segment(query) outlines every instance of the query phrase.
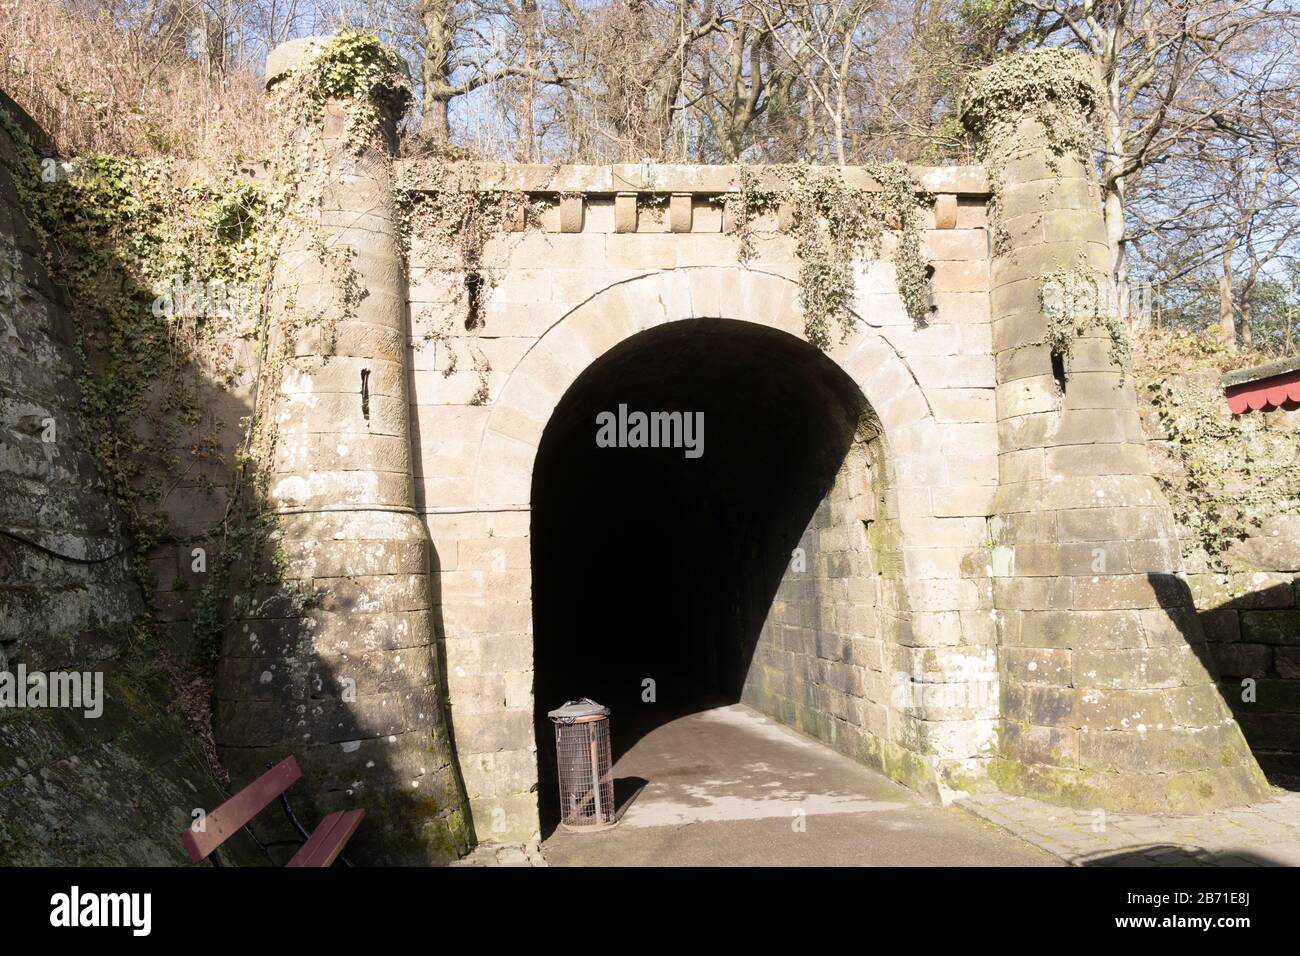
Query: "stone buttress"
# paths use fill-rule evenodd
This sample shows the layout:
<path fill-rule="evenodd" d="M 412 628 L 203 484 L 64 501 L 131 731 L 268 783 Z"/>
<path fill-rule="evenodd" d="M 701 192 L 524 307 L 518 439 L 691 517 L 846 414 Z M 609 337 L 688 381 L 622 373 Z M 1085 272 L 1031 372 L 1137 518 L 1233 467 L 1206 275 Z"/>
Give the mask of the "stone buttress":
<path fill-rule="evenodd" d="M 1109 259 L 1098 184 L 1090 166 L 1072 156 L 1030 110 L 1002 119 L 1015 134 L 987 150 L 994 192 L 990 226 L 994 240 L 991 294 L 996 381 L 999 477 L 991 521 L 995 605 L 1000 633 L 1001 733 L 991 775 L 1001 788 L 1080 806 L 1133 812 L 1186 811 L 1257 800 L 1266 789 L 1260 772 L 1211 675 L 1202 632 L 1186 586 L 1172 513 L 1154 478 L 1139 426 L 1133 380 L 1104 320 L 1082 329 L 1065 354 L 1053 355 L 1043 292 L 1048 277 L 1069 273 L 1109 277 Z"/>
<path fill-rule="evenodd" d="M 302 182 L 287 215 L 300 215 L 305 228 L 289 231 L 273 281 L 268 366 L 283 358 L 283 368 L 262 378 L 278 387 L 262 400 L 275 432 L 263 503 L 279 526 L 266 548 L 276 581 L 236 594 L 236 610 L 225 636 L 218 682 L 218 741 L 234 787 L 242 786 L 274 761 L 293 754 L 306 775 L 290 792 L 309 826 L 334 809 L 361 807 L 368 813 L 348 850 L 360 863 L 444 862 L 465 852 L 469 825 L 444 712 L 445 690 L 434 645 L 428 533 L 413 508 L 406 344 L 405 276 L 399 239 L 391 211 L 394 117 L 381 106 L 368 120 L 380 125 L 359 148 L 347 104 L 331 100 L 320 105 L 319 129 L 306 119 L 294 136 Z M 268 60 L 268 86 L 312 68 L 323 41 L 309 39 L 280 46 Z"/>

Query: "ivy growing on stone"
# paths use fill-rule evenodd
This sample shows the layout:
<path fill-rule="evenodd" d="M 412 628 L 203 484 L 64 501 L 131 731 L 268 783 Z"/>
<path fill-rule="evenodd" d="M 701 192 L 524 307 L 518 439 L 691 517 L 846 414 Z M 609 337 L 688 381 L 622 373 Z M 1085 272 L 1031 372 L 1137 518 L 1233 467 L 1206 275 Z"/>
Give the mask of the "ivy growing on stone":
<path fill-rule="evenodd" d="M 1085 157 L 1090 161 L 1097 143 L 1097 121 L 1103 93 L 1094 61 L 1083 53 L 1060 48 L 1046 48 L 1022 52 L 983 69 L 963 96 L 961 111 L 964 122 L 977 141 L 977 153 L 983 158 L 995 158 L 1018 146 L 1020 124 L 1026 116 L 1036 121 L 1046 134 L 1048 147 L 1057 156 Z"/>
<path fill-rule="evenodd" d="M 1018 53 L 980 71 L 964 92 L 960 113 L 976 144 L 976 154 L 988 171 L 991 190 L 989 208 L 994 255 L 1005 253 L 1008 240 L 1003 209 L 1007 165 L 1024 156 L 1032 160 L 1046 146 L 1046 168 L 1039 175 L 1058 176 L 1066 159 L 1092 169 L 1097 149 L 1100 110 L 1104 97 L 1095 60 L 1083 53 L 1056 47 Z M 1108 335 L 1112 360 L 1124 374 L 1130 365 L 1130 340 L 1116 311 L 1113 278 L 1082 262 L 1038 276 L 1040 301 L 1047 320 L 1046 344 L 1067 370 L 1075 342 L 1100 326 Z"/>
<path fill-rule="evenodd" d="M 426 268 L 444 266 L 463 275 L 455 300 L 465 305 L 464 332 L 477 333 L 486 326 L 485 307 L 498 279 L 486 263 L 484 254 L 490 240 L 510 234 L 522 235 L 536 230 L 548 203 L 519 191 L 482 187 L 478 165 L 449 155 L 425 158 L 427 179 L 441 184 L 441 188 L 431 191 L 400 188 L 396 191 L 395 217 L 409 269 L 413 235 L 436 239 L 440 262 L 415 263 Z M 469 403 L 483 405 L 489 398 L 490 359 L 470 338 L 469 349 L 478 386 Z M 443 316 L 425 339 L 447 346 L 454 337 L 463 337 L 449 316 Z M 457 371 L 456 354 L 448 348 L 449 360 L 442 370 L 445 377 Z"/>
<path fill-rule="evenodd" d="M 1131 366 L 1131 346 L 1127 332 L 1111 304 L 1113 293 L 1109 276 L 1081 262 L 1072 269 L 1052 271 L 1042 276 L 1039 289 L 1040 303 L 1047 321 L 1046 342 L 1052 354 L 1062 356 L 1067 370 L 1075 342 L 1098 328 L 1104 329 L 1108 337 L 1110 358 L 1124 376 Z"/>
<path fill-rule="evenodd" d="M 1098 122 L 1104 95 L 1094 60 L 1082 53 L 1056 47 L 1020 52 L 981 70 L 964 91 L 959 111 L 967 130 L 974 137 L 976 156 L 988 169 L 991 191 L 989 210 L 990 223 L 996 223 L 992 236 L 994 255 L 1004 250 L 1007 239 L 1001 216 L 1006 165 L 1024 146 L 1021 124 L 1029 119 L 1041 127 L 1048 149 L 1049 173 L 1059 173 L 1061 158 L 1070 157 L 1091 165 L 1098 143 Z"/>
<path fill-rule="evenodd" d="M 333 36 L 312 53 L 303 64 L 273 89 L 273 95 L 283 112 L 297 123 L 311 125 L 317 122 L 326 103 L 333 101 L 344 104 L 347 116 L 343 139 L 355 152 L 360 153 L 378 130 L 381 109 L 401 116 L 413 96 L 408 69 L 404 61 L 384 45 L 376 35 L 367 31 L 345 30 Z"/>
<path fill-rule="evenodd" d="M 67 290 L 85 435 L 114 500 L 126 519 L 138 578 L 147 583 L 146 555 L 158 544 L 178 540 L 163 514 L 165 500 L 181 479 L 204 483 L 204 467 L 221 463 L 217 437 L 201 434 L 202 406 L 199 389 L 205 375 L 228 385 L 238 372 L 232 343 L 255 334 L 256 317 L 245 310 L 255 298 L 240 291 L 258 287 L 263 273 L 265 195 L 259 185 L 238 175 L 207 181 L 192 180 L 171 160 L 143 161 L 94 153 L 54 166 L 45 163 L 6 112 L 0 115 L 18 149 L 10 168 L 23 208 L 44 251 L 45 265 L 56 282 Z M 187 308 L 182 297 L 200 295 L 200 308 Z M 182 428 L 188 433 L 189 447 L 179 448 Z"/>
<path fill-rule="evenodd" d="M 300 309 L 293 288 L 284 289 L 275 336 L 270 334 L 268 292 L 280 251 L 296 236 L 328 266 L 337 290 L 331 309 L 352 315 L 365 294 L 348 250 L 336 247 L 314 217 L 324 192 L 320 161 L 326 102 L 339 101 L 345 110 L 344 143 L 358 156 L 379 134 L 380 110 L 404 110 L 411 94 L 404 64 L 371 34 L 347 30 L 323 44 L 272 91 L 283 143 L 262 175 L 233 167 L 197 174 L 180 162 L 91 154 L 63 162 L 40 155 L 20 123 L 0 109 L 0 124 L 16 147 L 5 159 L 52 278 L 68 292 L 84 433 L 115 504 L 124 516 L 137 579 L 148 597 L 154 589 L 146 558 L 159 544 L 202 544 L 208 552 L 208 582 L 195 599 L 192 619 L 197 645 L 215 659 L 228 589 L 247 590 L 283 579 L 283 556 L 275 545 L 279 523 L 260 510 L 276 432 L 267 412 L 298 333 L 322 318 L 326 308 Z M 229 386 L 240 370 L 235 344 L 256 338 L 258 365 L 253 414 L 242 421 L 247 435 L 233 462 L 226 462 L 218 435 L 206 433 L 200 388 L 205 377 Z M 224 519 L 216 526 L 186 541 L 167 521 L 166 500 L 182 481 L 211 484 L 205 473 L 215 467 L 233 470 Z M 165 304 L 176 286 L 252 290 L 235 308 L 191 312 Z M 237 564 L 243 568 L 237 583 L 230 575 Z"/>
<path fill-rule="evenodd" d="M 905 164 L 894 162 L 866 166 L 878 188 L 863 188 L 847 185 L 838 169 L 797 165 L 773 167 L 771 174 L 789 185 L 779 189 L 762 190 L 754 173 L 743 166 L 738 177 L 738 191 L 727 199 L 742 262 L 750 261 L 754 255 L 752 218 L 785 205 L 789 212 L 799 266 L 800 296 L 808 341 L 824 350 L 830 348 L 836 328 L 841 341 L 853 331 L 856 294 L 856 265 L 881 255 L 885 232 L 895 233 L 893 256 L 898 291 L 908 315 L 919 328 L 928 321 L 929 291 L 926 264 L 920 251 L 920 209 L 934 201 L 911 176 Z"/>
<path fill-rule="evenodd" d="M 1300 513 L 1300 431 L 1285 422 L 1282 413 L 1234 415 L 1227 409 L 1220 380 L 1222 369 L 1242 358 L 1229 352 L 1216 337 L 1197 333 L 1157 333 L 1145 339 L 1135 369 L 1141 395 L 1154 416 L 1156 446 L 1163 449 L 1175 467 L 1157 469 L 1157 479 L 1170 503 L 1189 559 L 1215 570 L 1226 570 L 1225 560 L 1231 545 L 1252 535 L 1271 517 Z"/>

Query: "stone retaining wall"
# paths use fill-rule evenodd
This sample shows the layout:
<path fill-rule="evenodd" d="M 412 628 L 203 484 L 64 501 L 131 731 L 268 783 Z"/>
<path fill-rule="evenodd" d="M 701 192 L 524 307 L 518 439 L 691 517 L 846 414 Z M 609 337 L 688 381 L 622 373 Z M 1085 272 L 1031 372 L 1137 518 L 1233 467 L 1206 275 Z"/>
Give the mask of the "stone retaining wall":
<path fill-rule="evenodd" d="M 130 571 L 122 524 L 87 446 L 81 417 L 73 332 L 65 293 L 53 285 L 19 199 L 14 176 L 28 173 L 14 164 L 17 152 L 9 133 L 0 125 L 0 529 L 26 540 L 0 535 L 0 673 L 70 671 L 103 677 L 102 714 L 88 718 L 84 708 L 0 708 L 0 865 L 172 865 L 185 860 L 179 837 L 197 807 L 209 809 L 225 798 L 175 707 L 177 689 L 157 659 L 142 659 L 131 630 L 145 610 L 141 591 Z M 1 93 L 0 106 L 42 147 L 42 133 Z M 232 841 L 230 859 L 241 863 L 265 860 L 246 840 Z M 53 557 L 34 544 L 67 557 Z"/>
<path fill-rule="evenodd" d="M 1218 563 L 1209 560 L 1192 529 L 1180 529 L 1187 579 L 1208 643 L 1208 650 L 1219 672 L 1221 693 L 1233 711 L 1259 763 L 1273 782 L 1292 788 L 1300 784 L 1300 515 L 1280 514 L 1267 518 L 1244 538 L 1230 543 Z M 1184 476 L 1154 409 L 1144 402 L 1143 422 L 1156 469 L 1165 480 L 1179 484 Z M 1300 430 L 1300 411 L 1251 412 L 1253 422 L 1265 432 L 1294 433 Z M 1178 373 L 1170 379 L 1175 392 L 1189 387 L 1218 394 L 1221 390 L 1217 369 Z M 1245 486 L 1259 480 L 1247 473 L 1227 478 Z M 1217 408 L 1225 423 L 1232 416 L 1224 400 Z"/>

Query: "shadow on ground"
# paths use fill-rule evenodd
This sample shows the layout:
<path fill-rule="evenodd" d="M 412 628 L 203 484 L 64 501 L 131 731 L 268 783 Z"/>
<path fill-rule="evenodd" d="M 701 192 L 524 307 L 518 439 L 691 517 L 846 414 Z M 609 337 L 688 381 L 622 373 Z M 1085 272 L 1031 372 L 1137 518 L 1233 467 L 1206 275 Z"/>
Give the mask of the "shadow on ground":
<path fill-rule="evenodd" d="M 1286 865 L 1249 851 L 1215 850 L 1166 844 L 1153 844 L 1125 848 L 1119 851 L 1106 851 L 1084 856 L 1075 860 L 1076 865 L 1093 867 L 1116 866 L 1160 867 L 1177 866 L 1215 866 L 1219 867 L 1248 866 L 1276 867 Z"/>

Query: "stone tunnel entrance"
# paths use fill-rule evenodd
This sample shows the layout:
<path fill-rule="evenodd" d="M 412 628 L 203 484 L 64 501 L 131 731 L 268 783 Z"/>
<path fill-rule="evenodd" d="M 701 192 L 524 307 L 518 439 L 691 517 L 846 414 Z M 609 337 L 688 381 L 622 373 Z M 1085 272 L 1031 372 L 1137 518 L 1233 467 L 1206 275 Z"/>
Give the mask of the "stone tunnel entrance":
<path fill-rule="evenodd" d="M 592 364 L 566 392 L 545 429 L 533 473 L 532 528 L 536 720 L 543 833 L 557 820 L 553 733 L 545 711 L 584 695 L 613 707 L 615 759 L 645 734 L 676 718 L 725 702 L 741 702 L 871 764 L 888 721 L 882 645 L 891 610 L 904 605 L 893 567 L 885 462 L 876 418 L 855 383 L 822 352 L 786 333 L 738 320 L 702 319 L 670 323 L 633 336 Z M 635 413 L 669 412 L 704 427 L 681 432 L 695 447 L 638 447 Z M 598 444 L 598 421 L 615 424 Z"/>

